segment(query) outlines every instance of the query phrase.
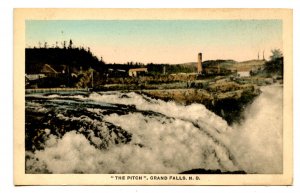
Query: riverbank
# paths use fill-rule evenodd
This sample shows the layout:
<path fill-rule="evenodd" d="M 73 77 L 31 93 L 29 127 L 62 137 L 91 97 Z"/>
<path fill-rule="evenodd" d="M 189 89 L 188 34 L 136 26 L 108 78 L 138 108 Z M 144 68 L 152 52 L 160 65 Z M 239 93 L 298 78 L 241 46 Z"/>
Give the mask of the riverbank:
<path fill-rule="evenodd" d="M 222 117 L 230 124 L 240 121 L 243 117 L 242 113 L 245 107 L 254 100 L 254 98 L 260 94 L 260 90 L 258 85 L 249 82 L 245 83 L 239 83 L 236 81 L 225 78 L 208 82 L 200 83 L 194 85 L 193 88 L 178 89 L 152 90 L 143 90 L 139 92 L 150 97 L 167 101 L 174 101 L 183 105 L 188 105 L 194 103 L 200 103 L 206 106 L 206 108 L 212 111 L 218 115 Z"/>
<path fill-rule="evenodd" d="M 226 120 L 230 124 L 241 121 L 244 118 L 242 113 L 247 105 L 251 104 L 254 99 L 261 93 L 260 88 L 262 86 L 270 85 L 275 83 L 282 84 L 283 82 L 282 77 L 272 77 L 274 78 L 257 76 L 251 77 L 239 77 L 223 76 L 200 80 L 183 82 L 179 83 L 166 85 L 166 84 L 157 85 L 156 89 L 142 89 L 138 92 L 146 95 L 150 97 L 167 101 L 174 101 L 177 103 L 184 105 L 188 105 L 194 103 L 200 103 L 206 106 L 206 108 L 212 111 Z M 152 87 L 156 87 L 153 84 Z"/>
<path fill-rule="evenodd" d="M 62 92 L 88 92 L 89 90 L 89 88 L 37 88 L 33 89 L 25 89 L 25 93 L 27 94 L 40 93 L 45 93 Z"/>
<path fill-rule="evenodd" d="M 26 173 L 118 173 L 159 173 L 163 174 L 186 173 L 202 173 L 227 174 L 236 173 L 259 174 L 282 173 L 282 104 L 282 86 L 265 86 L 259 88 L 262 92 L 252 103 L 248 104 L 244 112 L 245 118 L 240 124 L 233 124 L 229 127 L 226 121 L 200 104 L 183 105 L 154 99 L 135 92 L 119 92 L 121 91 L 78 94 L 71 93 L 67 94 L 35 94 L 26 96 L 25 123 Z M 57 167 L 62 164 L 68 167 Z M 86 160 L 90 160 L 90 164 L 86 164 Z M 190 156 L 194 159 L 186 159 Z"/>
<path fill-rule="evenodd" d="M 282 84 L 282 77 L 262 77 L 258 76 L 246 77 L 222 76 L 207 78 L 196 79 L 196 77 L 189 75 L 180 75 L 181 79 L 177 79 L 172 81 L 161 78 L 154 82 L 144 78 L 136 79 L 138 78 L 132 79 L 132 82 L 120 83 L 121 80 L 114 79 L 114 84 L 109 84 L 99 85 L 93 89 L 83 88 L 56 88 L 34 89 L 26 89 L 26 94 L 39 93 L 54 93 L 69 92 L 73 93 L 84 92 L 88 93 L 91 92 L 116 91 L 127 92 L 134 92 L 148 96 L 152 98 L 159 99 L 166 101 L 173 101 L 182 105 L 188 105 L 194 103 L 199 103 L 205 105 L 205 107 L 226 120 L 230 125 L 234 122 L 238 122 L 243 119 L 243 114 L 244 108 L 254 100 L 260 93 L 260 86 L 271 85 L 269 84 L 277 83 Z"/>

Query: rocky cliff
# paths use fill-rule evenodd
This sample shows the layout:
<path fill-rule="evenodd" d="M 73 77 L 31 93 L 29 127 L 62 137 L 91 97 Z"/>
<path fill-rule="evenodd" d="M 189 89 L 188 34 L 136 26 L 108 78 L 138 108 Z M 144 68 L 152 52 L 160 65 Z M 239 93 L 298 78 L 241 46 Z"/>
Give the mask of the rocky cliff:
<path fill-rule="evenodd" d="M 201 85 L 202 88 L 175 89 L 159 90 L 146 90 L 140 91 L 144 94 L 154 98 L 161 99 L 167 101 L 174 101 L 181 104 L 188 105 L 192 103 L 200 103 L 204 105 L 209 109 L 218 115 L 222 117 L 230 124 L 237 121 L 240 121 L 243 117 L 242 113 L 245 107 L 254 100 L 254 98 L 260 94 L 259 87 L 253 84 L 240 84 L 236 82 L 227 80 L 218 80 L 218 81 L 207 83 L 205 86 Z"/>

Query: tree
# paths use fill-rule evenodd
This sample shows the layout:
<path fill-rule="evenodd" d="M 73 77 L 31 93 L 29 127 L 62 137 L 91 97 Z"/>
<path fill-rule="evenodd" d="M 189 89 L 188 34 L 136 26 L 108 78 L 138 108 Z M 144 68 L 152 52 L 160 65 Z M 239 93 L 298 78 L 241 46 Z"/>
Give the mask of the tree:
<path fill-rule="evenodd" d="M 72 40 L 70 39 L 69 43 L 69 47 L 67 48 L 71 49 L 73 44 Z"/>
<path fill-rule="evenodd" d="M 66 41 L 63 41 L 62 45 L 65 50 L 66 48 Z"/>
<path fill-rule="evenodd" d="M 272 55 L 270 56 L 270 60 L 273 61 L 274 61 L 279 58 L 282 58 L 283 56 L 283 55 L 280 49 L 272 49 L 271 51 Z"/>
<path fill-rule="evenodd" d="M 283 69 L 284 71 L 283 63 L 284 65 L 283 55 L 280 49 L 274 49 L 272 50 L 271 51 L 272 55 L 270 57 L 270 61 L 266 62 L 265 65 L 265 69 L 267 72 L 268 73 L 274 73 L 278 74 L 283 75 Z"/>

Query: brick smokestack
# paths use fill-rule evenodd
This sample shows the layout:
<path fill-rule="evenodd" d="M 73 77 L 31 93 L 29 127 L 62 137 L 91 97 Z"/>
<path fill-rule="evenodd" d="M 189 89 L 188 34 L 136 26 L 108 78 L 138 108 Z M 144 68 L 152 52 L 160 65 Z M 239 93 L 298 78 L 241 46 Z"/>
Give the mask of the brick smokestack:
<path fill-rule="evenodd" d="M 198 74 L 201 74 L 203 69 L 202 68 L 202 53 L 199 53 L 198 56 L 198 61 L 197 70 Z"/>

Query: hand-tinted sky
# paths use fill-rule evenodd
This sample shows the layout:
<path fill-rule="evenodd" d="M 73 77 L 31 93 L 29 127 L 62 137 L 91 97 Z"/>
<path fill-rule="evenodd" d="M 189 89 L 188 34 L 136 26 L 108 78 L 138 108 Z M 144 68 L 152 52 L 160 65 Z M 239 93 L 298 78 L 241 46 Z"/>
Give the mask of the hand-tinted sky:
<path fill-rule="evenodd" d="M 72 39 L 74 46 L 80 46 L 89 47 L 94 54 L 100 58 L 102 56 L 104 61 L 111 63 L 125 63 L 129 61 L 148 63 L 152 62 L 157 63 L 180 63 L 197 61 L 197 53 L 202 51 L 204 60 L 215 59 L 233 59 L 239 61 L 256 59 L 259 51 L 261 57 L 264 50 L 266 59 L 270 54 L 270 50 L 276 48 L 282 49 L 282 22 L 279 20 L 105 20 L 95 21 L 91 20 L 73 21 L 75 20 L 67 21 L 63 20 L 43 21 L 31 20 L 26 22 L 26 46 L 34 47 L 38 47 L 40 41 L 43 46 L 45 41 L 49 46 L 53 46 L 59 41 L 59 47 L 64 40 L 68 41 Z"/>

